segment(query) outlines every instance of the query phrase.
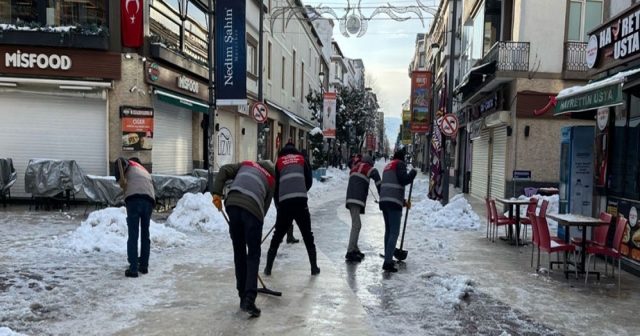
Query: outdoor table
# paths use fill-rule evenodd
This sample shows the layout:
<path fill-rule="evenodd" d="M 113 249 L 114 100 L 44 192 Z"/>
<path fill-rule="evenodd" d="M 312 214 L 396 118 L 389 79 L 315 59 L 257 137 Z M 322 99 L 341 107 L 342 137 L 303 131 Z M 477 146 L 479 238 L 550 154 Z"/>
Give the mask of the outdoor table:
<path fill-rule="evenodd" d="M 539 188 L 538 191 L 539 194 L 543 196 L 548 196 L 555 195 L 559 193 L 559 190 L 556 188 Z"/>
<path fill-rule="evenodd" d="M 120 186 L 116 181 L 114 176 L 107 176 L 85 175 L 84 191 L 90 203 L 109 206 L 118 206 L 124 204 L 124 193 Z"/>
<path fill-rule="evenodd" d="M 585 274 L 586 260 L 586 252 L 587 236 L 586 238 L 587 227 L 597 227 L 610 224 L 599 219 L 576 214 L 547 214 L 546 216 L 551 219 L 557 221 L 559 225 L 566 227 L 565 238 L 566 243 L 570 243 L 570 227 L 582 227 L 581 259 L 579 265 L 575 265 L 578 269 L 578 273 Z M 591 274 L 596 274 L 599 280 L 600 275 L 599 272 L 588 272 Z"/>
<path fill-rule="evenodd" d="M 30 159 L 25 174 L 25 192 L 32 194 L 32 198 L 36 200 L 36 208 L 38 207 L 37 203 L 37 199 L 60 200 L 60 196 L 66 201 L 69 208 L 71 195 L 74 195 L 82 190 L 84 182 L 84 173 L 75 160 L 34 159 Z"/>
<path fill-rule="evenodd" d="M 6 199 L 11 196 L 10 189 L 17 180 L 17 173 L 15 169 L 11 158 L 0 158 L 0 197 L 3 201 L 3 206 L 6 207 Z"/>
<path fill-rule="evenodd" d="M 203 192 L 207 184 L 207 179 L 185 175 L 186 176 L 178 175 L 151 174 L 152 181 L 155 189 L 156 198 L 163 199 L 171 198 L 180 199 L 185 193 L 196 193 Z"/>
<path fill-rule="evenodd" d="M 535 201 L 518 199 L 497 199 L 497 201 L 505 205 L 509 206 L 509 218 L 514 219 L 513 208 L 515 207 L 516 211 L 515 215 L 516 225 L 516 233 L 514 239 L 513 231 L 513 227 L 510 225 L 508 229 L 508 236 L 505 240 L 511 245 L 520 245 L 519 236 L 520 238 L 520 207 L 523 205 L 527 206 L 531 204 L 537 204 Z"/>

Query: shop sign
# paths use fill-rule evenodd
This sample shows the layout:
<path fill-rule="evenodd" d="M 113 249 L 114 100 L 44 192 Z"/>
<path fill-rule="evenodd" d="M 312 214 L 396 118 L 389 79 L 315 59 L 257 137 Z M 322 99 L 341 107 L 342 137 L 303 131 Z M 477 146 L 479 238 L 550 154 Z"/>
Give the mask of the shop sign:
<path fill-rule="evenodd" d="M 617 20 L 614 25 L 612 25 L 601 31 L 597 34 L 592 35 L 589 42 L 591 45 L 591 40 L 594 38 L 599 41 L 598 45 L 599 49 L 605 48 L 613 43 L 613 56 L 615 60 L 623 59 L 640 51 L 640 10 L 636 10 L 636 11 L 623 16 Z M 589 63 L 589 55 L 587 55 L 587 60 Z"/>
<path fill-rule="evenodd" d="M 235 0 L 217 0 L 215 3 L 215 13 L 217 13 L 215 24 L 215 59 L 217 66 L 217 70 L 215 74 L 215 95 L 218 106 L 223 106 L 247 104 L 246 71 L 247 58 L 246 25 L 246 2 Z"/>
<path fill-rule="evenodd" d="M 22 53 L 19 49 L 16 53 L 5 53 L 5 66 L 8 68 L 32 68 L 37 67 L 41 69 L 45 69 L 50 68 L 56 70 L 70 70 L 72 66 L 72 62 L 70 57 L 65 55 L 51 54 Z"/>
<path fill-rule="evenodd" d="M 120 114 L 122 122 L 122 149 L 125 151 L 131 151 L 152 150 L 153 146 L 154 118 L 154 108 L 142 107 L 120 106 Z"/>
<path fill-rule="evenodd" d="M 234 149 L 233 138 L 231 133 L 229 129 L 225 127 L 220 127 L 217 138 L 218 142 L 217 161 L 217 165 L 221 167 L 222 165 L 233 163 Z"/>
<path fill-rule="evenodd" d="M 493 96 L 477 105 L 479 106 L 478 107 L 479 112 L 481 115 L 496 109 L 498 104 L 497 103 L 497 93 L 494 93 Z"/>
<path fill-rule="evenodd" d="M 512 176 L 513 180 L 531 180 L 532 173 L 530 172 L 532 171 L 519 170 L 515 170 L 512 172 Z"/>
<path fill-rule="evenodd" d="M 609 118 L 609 107 L 604 107 L 597 110 L 597 123 L 598 127 L 601 131 L 605 129 L 607 126 Z"/>
<path fill-rule="evenodd" d="M 119 53 L 115 53 L 75 49 L 62 49 L 22 46 L 18 48 L 10 46 L 0 46 L 0 74 L 6 75 L 47 76 L 63 77 L 117 79 L 121 78 L 121 57 Z"/>
<path fill-rule="evenodd" d="M 597 62 L 598 54 L 598 40 L 596 35 L 592 35 L 589 40 L 586 51 L 586 58 L 587 64 L 589 68 L 593 68 Z"/>
<path fill-rule="evenodd" d="M 432 76 L 430 71 L 413 71 L 411 75 L 411 100 L 410 107 L 411 109 L 410 132 L 415 133 L 425 133 L 429 132 L 430 122 L 430 102 L 432 86 L 431 80 Z"/>
<path fill-rule="evenodd" d="M 161 66 L 154 62 L 146 62 L 145 64 L 146 72 L 145 81 L 149 84 L 183 94 L 190 97 L 196 98 L 204 102 L 208 102 L 208 94 L 207 85 L 192 78 L 186 76 L 178 72 Z"/>
<path fill-rule="evenodd" d="M 586 92 L 578 94 L 565 98 L 557 98 L 557 103 L 554 115 L 558 115 L 568 112 L 575 112 L 591 110 L 601 107 L 618 105 L 622 103 L 622 89 L 620 84 L 613 84 Z"/>

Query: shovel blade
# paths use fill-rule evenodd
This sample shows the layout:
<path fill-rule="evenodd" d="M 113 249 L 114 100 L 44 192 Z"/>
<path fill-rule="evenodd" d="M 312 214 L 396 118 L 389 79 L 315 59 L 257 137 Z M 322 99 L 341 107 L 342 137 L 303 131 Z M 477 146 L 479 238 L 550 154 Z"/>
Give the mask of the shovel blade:
<path fill-rule="evenodd" d="M 261 293 L 269 295 L 278 296 L 282 296 L 282 292 L 271 290 L 267 288 L 258 288 L 257 291 L 259 293 Z"/>
<path fill-rule="evenodd" d="M 408 255 L 408 251 L 396 248 L 394 251 L 394 257 L 398 260 L 402 261 L 406 260 L 406 259 Z"/>

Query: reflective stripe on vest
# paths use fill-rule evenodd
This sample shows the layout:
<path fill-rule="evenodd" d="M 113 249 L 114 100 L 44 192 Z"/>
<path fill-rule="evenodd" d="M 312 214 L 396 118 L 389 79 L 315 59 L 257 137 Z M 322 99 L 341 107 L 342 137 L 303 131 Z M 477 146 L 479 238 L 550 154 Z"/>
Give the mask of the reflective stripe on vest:
<path fill-rule="evenodd" d="M 368 164 L 363 162 L 360 162 L 357 164 L 351 169 L 350 174 L 350 178 L 354 176 L 364 179 L 367 183 L 367 185 L 370 181 L 370 174 L 372 170 L 372 166 Z"/>
<path fill-rule="evenodd" d="M 237 174 L 229 190 L 232 191 L 238 191 L 252 198 L 258 206 L 263 216 L 265 215 L 264 202 L 268 193 L 268 189 L 274 184 L 275 180 L 262 166 L 255 162 L 245 161 L 242 165 Z"/>
<path fill-rule="evenodd" d="M 360 162 L 351 169 L 348 185 L 346 200 L 346 204 L 353 204 L 365 207 L 369 191 L 370 175 L 373 170 L 370 164 L 364 162 Z"/>
<path fill-rule="evenodd" d="M 405 190 L 404 186 L 400 184 L 398 180 L 396 171 L 399 160 L 393 160 L 385 166 L 382 178 L 382 181 L 380 193 L 380 202 L 391 202 L 403 206 L 404 204 L 404 198 Z"/>
<path fill-rule="evenodd" d="M 280 156 L 277 161 L 277 168 L 280 174 L 279 181 L 279 194 L 278 192 L 279 201 L 295 198 L 301 198 L 308 199 L 304 172 L 305 164 L 305 160 L 302 155 L 294 154 Z"/>

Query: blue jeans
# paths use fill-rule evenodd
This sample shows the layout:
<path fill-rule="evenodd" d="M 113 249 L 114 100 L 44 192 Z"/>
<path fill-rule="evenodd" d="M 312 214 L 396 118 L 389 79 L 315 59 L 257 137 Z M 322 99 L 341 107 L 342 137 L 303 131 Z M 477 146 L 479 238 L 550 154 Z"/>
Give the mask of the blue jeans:
<path fill-rule="evenodd" d="M 148 268 L 150 249 L 150 235 L 149 231 L 150 223 L 150 219 L 153 209 L 153 204 L 149 201 L 141 199 L 135 199 L 126 202 L 127 218 L 128 231 L 127 252 L 130 273 L 138 273 L 138 262 L 141 268 Z M 138 258 L 138 237 L 140 233 L 141 239 L 141 245 L 140 258 Z"/>
<path fill-rule="evenodd" d="M 261 243 L 263 223 L 248 211 L 242 208 L 234 206 L 229 206 L 226 210 L 229 216 L 230 224 L 229 228 L 233 246 L 236 281 L 236 287 L 240 298 L 247 298 L 254 302 L 257 295 L 257 288 L 258 276 L 261 252 Z"/>
<path fill-rule="evenodd" d="M 385 235 L 384 239 L 385 249 L 385 254 L 384 263 L 393 263 L 393 255 L 396 245 L 400 230 L 402 214 L 402 210 L 383 210 L 383 216 L 385 224 Z"/>

